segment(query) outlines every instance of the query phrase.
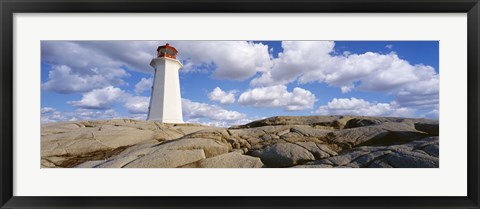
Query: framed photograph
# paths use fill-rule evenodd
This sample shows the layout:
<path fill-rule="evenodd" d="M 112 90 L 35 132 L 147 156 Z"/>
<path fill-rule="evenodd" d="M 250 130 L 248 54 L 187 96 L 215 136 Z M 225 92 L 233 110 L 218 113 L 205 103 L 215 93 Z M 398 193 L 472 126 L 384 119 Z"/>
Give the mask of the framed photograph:
<path fill-rule="evenodd" d="M 479 0 L 455 1 L 451 0 L 417 1 L 289 1 L 269 0 L 252 2 L 192 1 L 159 0 L 139 2 L 117 0 L 81 2 L 41 1 L 2 1 L 1 64 L 2 129 L 1 133 L 0 198 L 1 208 L 278 208 L 479 208 L 478 114 Z"/>

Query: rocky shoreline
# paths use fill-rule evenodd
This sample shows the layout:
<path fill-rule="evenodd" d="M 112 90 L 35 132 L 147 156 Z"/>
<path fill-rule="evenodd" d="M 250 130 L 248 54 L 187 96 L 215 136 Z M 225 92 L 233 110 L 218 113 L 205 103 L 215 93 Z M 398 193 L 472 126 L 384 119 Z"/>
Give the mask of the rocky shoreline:
<path fill-rule="evenodd" d="M 226 128 L 211 127 L 195 124 L 163 124 L 155 122 L 125 119 L 52 123 L 43 125 L 41 131 L 41 168 L 345 168 L 439 168 L 439 128 L 438 121 L 425 119 L 378 117 L 340 116 L 279 116 L 256 121 L 243 125 Z"/>

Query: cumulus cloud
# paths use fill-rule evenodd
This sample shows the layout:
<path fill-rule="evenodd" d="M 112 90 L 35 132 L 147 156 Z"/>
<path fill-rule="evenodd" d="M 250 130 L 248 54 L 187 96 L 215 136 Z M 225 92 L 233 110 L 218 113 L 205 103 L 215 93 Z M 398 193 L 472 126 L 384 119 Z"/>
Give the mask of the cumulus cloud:
<path fill-rule="evenodd" d="M 438 75 L 432 67 L 421 64 L 412 65 L 407 61 L 402 59 L 394 52 L 387 54 L 368 52 L 361 54 L 355 54 L 347 53 L 340 55 L 334 54 L 334 49 L 335 43 L 330 41 L 284 41 L 282 44 L 283 52 L 279 54 L 278 58 L 273 60 L 272 68 L 251 80 L 250 84 L 255 87 L 262 86 L 272 86 L 282 84 L 284 85 L 296 81 L 301 84 L 316 82 L 329 84 L 327 85 L 337 87 L 344 93 L 357 89 L 365 91 L 378 92 L 396 95 L 396 102 L 400 105 L 408 105 L 413 106 L 417 104 L 423 105 L 438 102 Z"/>
<path fill-rule="evenodd" d="M 221 127 L 230 127 L 236 125 L 241 125 L 246 124 L 252 122 L 252 120 L 247 118 L 235 121 L 216 121 L 204 120 L 197 118 L 193 118 L 195 119 L 189 119 L 186 121 L 184 122 L 189 123 L 193 123 L 200 124 L 208 126 Z"/>
<path fill-rule="evenodd" d="M 42 62 L 49 64 L 53 67 L 49 73 L 49 80 L 41 85 L 46 90 L 65 94 L 81 92 L 87 92 L 91 90 L 108 86 L 117 86 L 126 84 L 123 78 L 130 76 L 125 69 L 142 72 L 153 72 L 149 64 L 150 60 L 155 53 L 157 42 L 153 41 L 41 41 Z"/>
<path fill-rule="evenodd" d="M 237 92 L 233 90 L 228 92 L 223 91 L 220 87 L 216 87 L 213 91 L 208 94 L 208 96 L 210 100 L 219 102 L 222 104 L 231 104 L 235 102 L 235 92 Z"/>
<path fill-rule="evenodd" d="M 179 51 L 179 57 L 186 61 L 183 70 L 187 71 L 212 67 L 214 68 L 213 77 L 220 79 L 238 80 L 241 81 L 252 77 L 258 72 L 263 72 L 271 67 L 271 57 L 268 50 L 268 46 L 261 43 L 256 43 L 245 41 L 173 41 L 171 46 L 175 46 Z"/>
<path fill-rule="evenodd" d="M 283 41 L 282 44 L 283 52 L 279 53 L 277 59 L 272 60 L 272 67 L 258 78 L 253 79 L 250 83 L 254 86 L 266 86 L 282 84 L 287 84 L 297 79 L 297 77 L 307 72 L 321 68 L 320 64 L 331 57 L 330 54 L 333 50 L 334 46 L 334 41 Z"/>
<path fill-rule="evenodd" d="M 106 68 L 99 69 L 97 68 L 93 68 L 80 73 L 73 71 L 69 66 L 63 65 L 53 66 L 49 73 L 49 80 L 42 84 L 42 88 L 46 90 L 65 94 L 79 92 L 86 92 L 94 89 L 112 85 L 122 85 L 126 83 L 121 79 L 129 75 L 124 69 Z"/>
<path fill-rule="evenodd" d="M 386 103 L 381 103 L 365 101 L 365 100 L 352 97 L 353 98 L 335 98 L 329 102 L 325 105 L 319 107 L 315 112 L 320 115 L 347 115 L 370 116 L 388 116 L 407 117 L 411 117 L 415 113 L 414 109 L 404 107 L 400 107 L 399 105 L 394 102 Z"/>
<path fill-rule="evenodd" d="M 351 91 L 354 87 L 354 85 L 352 84 L 348 85 L 342 86 L 340 88 L 342 93 L 347 93 Z"/>
<path fill-rule="evenodd" d="M 147 118 L 147 114 L 131 114 L 127 117 L 135 120 L 146 120 Z"/>
<path fill-rule="evenodd" d="M 275 86 L 261 87 L 248 90 L 241 94 L 238 100 L 238 104 L 242 105 L 258 107 L 278 107 L 290 111 L 295 111 L 308 109 L 312 109 L 316 99 L 315 95 L 309 91 L 298 87 L 294 88 L 292 92 L 288 92 L 286 86 L 282 85 L 277 85 Z"/>
<path fill-rule="evenodd" d="M 124 91 L 115 87 L 110 86 L 100 89 L 96 89 L 89 92 L 83 94 L 81 100 L 75 101 L 69 101 L 66 103 L 76 107 L 90 109 L 110 109 L 114 103 L 119 101 L 125 98 L 126 94 Z"/>
<path fill-rule="evenodd" d="M 170 43 L 180 51 L 179 58 L 185 63 L 181 72 L 202 71 L 209 71 L 214 78 L 242 81 L 254 77 L 250 82 L 252 88 L 241 94 L 237 101 L 241 105 L 260 107 L 276 107 L 291 111 L 312 109 L 316 100 L 315 95 L 306 89 L 294 88 L 291 92 L 287 91 L 286 84 L 294 82 L 301 84 L 316 82 L 325 83 L 333 87 L 338 87 L 343 94 L 357 90 L 389 94 L 395 97 L 394 102 L 382 103 L 363 101 L 369 104 L 358 107 L 360 112 L 367 110 L 395 114 L 393 109 L 401 110 L 406 112 L 421 109 L 423 113 L 432 117 L 438 109 L 439 74 L 432 67 L 421 64 L 411 64 L 393 52 L 386 54 L 371 52 L 361 54 L 349 53 L 335 54 L 335 43 L 331 41 L 282 41 L 283 52 L 279 53 L 277 58 L 272 57 L 267 45 L 244 41 L 173 41 Z M 138 96 L 152 86 L 152 78 L 142 78 L 134 87 L 135 96 L 119 88 L 127 85 L 124 79 L 129 76 L 128 70 L 150 73 L 154 72 L 148 64 L 156 52 L 157 46 L 166 43 L 157 41 L 42 41 L 42 62 L 52 65 L 48 80 L 42 84 L 42 89 L 59 93 L 82 93 L 82 98 L 77 101 L 69 101 L 68 104 L 83 109 L 109 110 L 116 103 L 120 103 L 132 115 L 137 114 L 141 118 L 148 110 L 148 98 Z M 243 114 L 233 111 L 229 111 L 217 106 L 189 101 L 192 108 L 196 107 L 192 120 L 200 118 L 214 118 L 200 109 L 223 110 L 222 114 L 235 118 Z M 218 87 L 208 94 L 210 100 L 225 104 L 235 103 L 235 91 L 225 91 Z M 319 109 L 330 112 L 342 111 L 326 104 Z M 52 114 L 59 111 L 47 108 L 41 110 L 46 114 Z M 226 120 L 210 119 L 219 124 Z"/>
<path fill-rule="evenodd" d="M 135 86 L 135 92 L 137 95 L 140 94 L 146 90 L 147 90 L 153 86 L 153 78 L 142 78 Z"/>
<path fill-rule="evenodd" d="M 87 109 L 96 109 L 103 110 L 112 108 L 115 103 L 123 103 L 123 107 L 131 114 L 143 114 L 148 113 L 148 109 L 149 105 L 150 97 L 139 96 L 135 96 L 131 94 L 127 93 L 123 90 L 119 88 L 110 86 L 100 89 L 96 89 L 86 93 L 82 94 L 82 98 L 77 101 L 69 101 L 66 103 L 76 107 Z"/>
<path fill-rule="evenodd" d="M 149 97 L 131 96 L 131 95 L 123 100 L 124 106 L 130 114 L 126 115 L 122 115 L 111 109 L 100 110 L 92 109 L 79 108 L 74 111 L 59 111 L 54 108 L 48 107 L 43 107 L 41 112 L 41 122 L 42 124 L 54 122 L 67 121 L 96 120 L 105 120 L 119 118 L 130 118 L 140 120 L 145 120 L 147 116 Z M 226 110 L 216 105 L 212 105 L 191 101 L 187 99 L 182 99 L 183 114 L 186 122 L 193 123 L 198 123 L 210 126 L 227 127 L 235 125 L 250 123 L 252 120 L 242 113 L 235 111 Z"/>
<path fill-rule="evenodd" d="M 157 47 L 166 43 L 162 41 L 42 41 L 41 45 L 42 61 L 52 66 L 48 81 L 42 84 L 43 89 L 59 93 L 66 93 L 87 92 L 93 89 L 109 86 L 117 86 L 125 84 L 123 78 L 130 75 L 124 69 L 147 73 L 153 73 L 152 67 L 148 65 L 151 59 L 155 56 Z M 179 50 L 179 59 L 185 63 L 181 72 L 212 70 L 212 76 L 219 79 L 244 80 L 252 77 L 258 72 L 263 72 L 271 67 L 271 59 L 267 45 L 244 41 L 172 41 L 171 44 Z M 142 80 L 137 90 L 137 94 L 142 91 L 149 80 Z"/>
<path fill-rule="evenodd" d="M 69 101 L 67 103 L 80 109 L 89 110 L 87 109 L 107 110 L 112 108 L 114 104 L 118 103 L 123 105 L 130 115 L 124 117 L 133 118 L 139 118 L 144 119 L 148 111 L 150 97 L 132 95 L 116 87 L 109 86 L 102 89 L 96 89 L 83 94 L 81 99 L 77 101 Z M 229 124 L 227 125 L 238 124 L 246 121 L 250 121 L 245 114 L 235 111 L 226 110 L 219 106 L 196 102 L 186 99 L 182 99 L 183 115 L 189 120 L 208 120 L 201 122 L 205 124 L 208 123 L 220 125 L 221 124 Z M 46 113 L 55 111 L 55 109 L 46 107 L 41 110 Z M 56 117 L 58 118 L 47 117 L 51 119 L 60 120 L 63 118 Z M 75 117 L 78 118 L 86 118 L 84 117 Z M 66 120 L 69 118 L 64 118 L 62 119 Z"/>
<path fill-rule="evenodd" d="M 336 87 L 343 88 L 345 92 L 354 88 L 355 81 L 361 83 L 358 87 L 364 90 L 388 92 L 395 90 L 407 83 L 420 81 L 415 70 L 422 70 L 423 66 L 412 66 L 406 61 L 399 58 L 395 53 L 385 54 L 381 54 L 370 52 L 362 54 L 351 54 L 347 56 L 339 55 L 332 55 L 334 42 L 320 42 L 316 41 L 299 44 L 285 44 L 284 53 L 280 54 L 278 59 L 274 60 L 274 66 L 269 73 L 265 74 L 258 78 L 252 80 L 251 84 L 256 85 L 265 86 L 277 84 L 285 84 L 296 80 L 300 83 L 323 82 Z"/>
<path fill-rule="evenodd" d="M 55 110 L 56 112 L 56 109 L 51 107 L 44 107 L 42 108 L 41 109 L 41 114 L 45 114 L 54 112 Z"/>
<path fill-rule="evenodd" d="M 245 114 L 235 111 L 226 110 L 219 106 L 196 102 L 186 99 L 182 99 L 182 108 L 183 114 L 186 122 L 195 123 L 199 123 L 205 125 L 223 127 L 247 123 L 251 121 Z M 131 115 L 128 117 L 136 119 L 145 119 L 148 112 L 148 110 L 150 99 L 149 97 L 137 96 L 133 96 L 129 95 L 125 100 L 124 106 L 128 111 Z"/>
<path fill-rule="evenodd" d="M 41 113 L 41 122 L 42 124 L 47 123 L 63 121 L 68 121 L 68 116 L 59 111 L 55 110 L 57 109 L 52 109 L 52 111 L 43 111 L 43 107 Z"/>
<path fill-rule="evenodd" d="M 148 113 L 148 109 L 150 100 L 150 97 L 138 96 L 134 96 L 128 95 L 125 102 L 124 106 L 130 114 L 144 114 Z"/>
<path fill-rule="evenodd" d="M 439 117 L 439 111 L 437 107 L 436 109 L 434 109 L 428 112 L 423 114 L 421 117 L 426 118 L 438 119 Z"/>
<path fill-rule="evenodd" d="M 91 120 L 95 120 L 119 118 L 129 118 L 142 120 L 146 118 L 146 114 L 148 111 L 150 97 L 137 96 L 131 95 L 120 89 L 115 87 L 110 86 L 100 89 L 96 89 L 83 94 L 81 99 L 77 101 L 69 101 L 66 103 L 79 108 L 74 111 L 69 111 L 63 112 L 51 107 L 45 107 L 41 108 L 41 122 L 44 123 L 64 121 Z M 112 108 L 115 103 L 121 103 L 126 110 L 128 111 L 129 115 L 120 115 Z"/>
<path fill-rule="evenodd" d="M 69 66 L 80 71 L 101 67 L 116 68 L 124 66 L 136 71 L 153 73 L 152 69 L 149 65 L 150 61 L 154 56 L 159 45 L 163 45 L 167 41 L 55 41 L 42 41 L 42 60 L 48 63 Z M 197 68 L 214 67 L 213 76 L 220 79 L 243 80 L 254 76 L 256 72 L 263 71 L 270 67 L 270 56 L 267 45 L 245 41 L 171 41 L 170 44 L 179 50 L 179 59 L 185 61 L 185 65 L 183 71 L 195 70 Z"/>
<path fill-rule="evenodd" d="M 41 117 L 41 122 L 42 124 L 54 122 L 69 121 L 92 120 L 104 120 L 118 118 L 122 118 L 122 116 L 118 114 L 115 110 L 111 109 L 104 110 L 100 110 L 84 109 L 80 108 L 73 111 L 66 111 L 64 112 L 56 110 L 47 112 L 42 112 Z"/>
<path fill-rule="evenodd" d="M 143 72 L 153 72 L 152 68 L 149 65 L 150 61 L 156 53 L 156 50 L 160 42 L 156 41 L 42 41 L 41 45 L 42 61 L 56 65 L 67 65 L 79 73 L 96 68 L 117 68 L 126 67 L 132 70 Z"/>
<path fill-rule="evenodd" d="M 240 120 L 246 119 L 248 117 L 244 114 L 236 111 L 230 111 L 222 108 L 222 107 L 215 105 L 211 105 L 203 103 L 196 102 L 186 99 L 182 99 L 183 115 L 191 119 L 195 119 L 206 118 L 215 121 L 221 121 L 234 122 Z"/>
<path fill-rule="evenodd" d="M 422 66 L 417 69 L 416 74 L 418 77 L 419 82 L 412 82 L 405 85 L 396 93 L 396 100 L 400 105 L 410 107 L 417 107 L 421 109 L 431 109 L 436 107 L 439 103 L 439 75 L 435 72 L 433 68 L 428 66 Z"/>

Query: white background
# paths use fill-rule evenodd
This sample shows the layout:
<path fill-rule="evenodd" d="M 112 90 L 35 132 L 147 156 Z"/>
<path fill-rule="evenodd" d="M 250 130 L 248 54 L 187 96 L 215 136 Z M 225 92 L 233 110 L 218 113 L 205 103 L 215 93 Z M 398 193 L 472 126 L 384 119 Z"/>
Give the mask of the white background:
<path fill-rule="evenodd" d="M 248 195 L 328 196 L 412 195 L 417 196 L 466 196 L 467 192 L 467 45 L 467 14 L 14 14 L 14 196 L 158 196 L 167 195 L 171 196 Z M 40 169 L 40 40 L 440 40 L 440 168 L 434 169 L 236 169 Z"/>

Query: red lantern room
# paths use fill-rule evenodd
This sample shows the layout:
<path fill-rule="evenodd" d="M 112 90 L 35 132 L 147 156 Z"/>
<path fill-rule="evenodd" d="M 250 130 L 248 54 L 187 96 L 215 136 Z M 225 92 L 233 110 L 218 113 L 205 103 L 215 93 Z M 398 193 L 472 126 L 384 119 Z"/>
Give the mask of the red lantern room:
<path fill-rule="evenodd" d="M 160 57 L 166 57 L 174 59 L 176 59 L 176 56 L 178 52 L 175 48 L 171 46 L 167 43 L 163 46 L 159 46 L 157 49 L 157 56 Z"/>

